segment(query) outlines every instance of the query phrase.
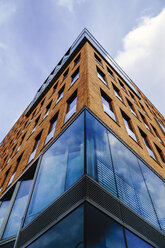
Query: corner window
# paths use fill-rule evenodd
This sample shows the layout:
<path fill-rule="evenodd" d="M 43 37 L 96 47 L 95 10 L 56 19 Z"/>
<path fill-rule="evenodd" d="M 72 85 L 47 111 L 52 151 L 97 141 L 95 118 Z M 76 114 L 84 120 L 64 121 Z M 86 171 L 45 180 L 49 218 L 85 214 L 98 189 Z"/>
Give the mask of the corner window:
<path fill-rule="evenodd" d="M 62 88 L 58 93 L 58 98 L 56 102 L 56 104 L 62 99 L 64 91 L 64 87 L 62 87 Z"/>
<path fill-rule="evenodd" d="M 112 104 L 112 100 L 109 98 L 102 92 L 101 98 L 102 96 L 103 109 L 106 114 L 108 114 L 116 123 L 116 117 L 114 113 Z"/>
<path fill-rule="evenodd" d="M 80 54 L 75 58 L 74 63 L 74 67 L 79 63 L 80 59 Z"/>
<path fill-rule="evenodd" d="M 45 139 L 45 144 L 46 144 L 53 138 L 54 134 L 57 121 L 58 114 L 56 114 L 50 121 L 48 133 L 46 140 Z"/>
<path fill-rule="evenodd" d="M 71 81 L 71 85 L 69 86 L 71 86 L 78 80 L 79 76 L 79 68 L 72 74 L 71 79 L 72 77 Z"/>
<path fill-rule="evenodd" d="M 30 155 L 28 163 L 29 163 L 34 159 L 35 155 L 36 152 L 39 145 L 40 138 L 41 136 L 41 132 L 35 139 L 35 141 L 31 155 Z"/>
<path fill-rule="evenodd" d="M 113 80 L 115 80 L 113 72 L 110 68 L 107 67 L 108 74 L 112 77 Z"/>
<path fill-rule="evenodd" d="M 96 56 L 98 55 L 94 53 L 95 60 L 102 66 L 102 63 L 100 57 Z"/>
<path fill-rule="evenodd" d="M 77 92 L 75 93 L 74 94 L 68 101 L 67 104 L 67 112 L 65 118 L 65 123 L 69 120 L 72 115 L 76 112 L 77 98 Z"/>
<path fill-rule="evenodd" d="M 138 143 L 136 136 L 134 132 L 132 124 L 130 119 L 122 110 L 122 114 L 124 122 L 128 135 L 132 138 Z"/>
<path fill-rule="evenodd" d="M 97 66 L 97 74 L 99 79 L 106 85 L 107 85 L 107 83 L 105 79 L 105 75 Z"/>
<path fill-rule="evenodd" d="M 145 145 L 149 154 L 153 159 L 157 161 L 157 160 L 154 153 L 153 152 L 151 147 L 149 143 L 147 135 L 140 129 L 140 132 Z"/>

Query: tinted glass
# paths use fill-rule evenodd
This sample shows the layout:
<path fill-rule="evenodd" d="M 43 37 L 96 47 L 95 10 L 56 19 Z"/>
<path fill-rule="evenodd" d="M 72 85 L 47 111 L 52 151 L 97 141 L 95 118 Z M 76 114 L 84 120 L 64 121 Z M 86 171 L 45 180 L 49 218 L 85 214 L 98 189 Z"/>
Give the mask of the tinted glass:
<path fill-rule="evenodd" d="M 83 175 L 84 155 L 84 114 L 81 114 L 72 124 L 48 150 L 44 155 L 41 164 L 38 175 L 36 181 L 33 193 L 28 211 L 27 216 L 25 223 L 27 223 L 33 219 L 43 210 L 48 206 L 75 182 Z"/>
<path fill-rule="evenodd" d="M 87 171 L 88 175 L 89 175 L 97 181 L 103 186 L 110 191 L 111 191 L 112 194 L 116 195 L 116 188 L 114 179 L 114 175 L 112 166 L 112 162 L 110 154 L 108 137 L 107 132 L 107 130 L 94 118 L 87 112 L 86 115 L 86 135 L 87 141 L 86 139 L 87 151 Z"/>
<path fill-rule="evenodd" d="M 6 215 L 8 209 L 9 203 L 11 201 L 7 200 L 9 201 L 3 201 L 0 207 L 0 228 L 1 228 L 3 221 L 3 220 Z"/>
<path fill-rule="evenodd" d="M 125 146 L 116 138 L 111 134 L 109 132 L 109 138 L 111 147 L 113 163 L 114 167 L 117 185 L 118 192 L 119 194 L 119 198 L 125 203 L 150 222 L 159 228 L 158 221 L 150 198 L 145 184 L 144 179 L 139 166 L 137 157 Z"/>
<path fill-rule="evenodd" d="M 16 235 L 17 232 L 20 226 L 21 222 L 25 209 L 29 193 L 32 181 L 33 180 L 29 180 L 27 181 L 23 181 L 20 186 L 19 190 L 10 215 L 7 225 L 5 229 L 5 231 L 3 235 L 3 239 L 7 238 L 11 236 Z"/>
<path fill-rule="evenodd" d="M 159 220 L 160 226 L 161 224 L 161 228 L 165 233 L 165 216 L 164 212 L 165 206 L 165 186 L 163 181 L 155 174 L 144 164 L 139 160 L 140 165 L 146 182 L 150 195 L 152 199 L 153 205 L 154 203 L 155 210 L 157 214 Z"/>
<path fill-rule="evenodd" d="M 67 247 L 65 248 L 82 248 L 84 247 L 83 234 L 83 223 L 84 207 L 82 206 L 76 210 L 48 231 L 42 236 L 35 241 L 35 242 L 28 246 L 30 248 L 50 248 L 54 247 L 61 248 Z"/>
<path fill-rule="evenodd" d="M 152 248 L 152 246 L 147 243 L 132 233 L 127 230 L 125 230 L 126 237 L 127 243 L 128 248 Z"/>
<path fill-rule="evenodd" d="M 122 226 L 121 226 L 109 217 L 90 205 L 87 205 L 86 211 L 87 211 L 86 221 L 87 221 L 86 229 L 87 245 L 88 248 L 110 248 L 112 247 L 123 248 L 127 247 L 125 246 L 123 230 Z"/>

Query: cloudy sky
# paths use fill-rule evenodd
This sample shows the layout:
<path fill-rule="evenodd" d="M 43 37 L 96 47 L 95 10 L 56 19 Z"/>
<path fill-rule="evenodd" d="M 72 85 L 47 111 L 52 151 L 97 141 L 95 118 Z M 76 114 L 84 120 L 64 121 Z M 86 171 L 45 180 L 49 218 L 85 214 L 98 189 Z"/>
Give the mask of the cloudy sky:
<path fill-rule="evenodd" d="M 78 0 L 0 0 L 0 141 L 2 140 L 15 122 L 28 105 L 33 98 L 37 90 L 77 37 L 84 27 L 86 27 L 139 87 L 164 116 L 165 114 L 165 44 L 165 0 L 159 0 Z"/>

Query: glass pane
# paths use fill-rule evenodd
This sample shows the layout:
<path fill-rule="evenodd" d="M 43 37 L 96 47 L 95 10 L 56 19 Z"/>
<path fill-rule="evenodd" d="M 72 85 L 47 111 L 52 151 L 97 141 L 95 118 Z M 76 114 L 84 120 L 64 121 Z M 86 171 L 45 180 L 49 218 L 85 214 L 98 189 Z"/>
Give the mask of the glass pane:
<path fill-rule="evenodd" d="M 30 245 L 27 247 L 32 248 L 50 248 L 54 247 L 61 248 L 67 247 L 65 248 L 83 248 L 84 246 L 84 242 L 83 225 L 84 219 L 83 221 L 84 211 L 84 207 L 82 206 L 76 210 L 69 215 L 56 225 L 39 238 Z"/>
<path fill-rule="evenodd" d="M 86 135 L 87 141 L 86 139 L 87 149 L 87 171 L 88 175 L 95 179 L 97 181 L 104 187 L 109 190 L 112 194 L 116 195 L 116 188 L 114 178 L 114 176 L 110 154 L 108 138 L 107 134 L 107 130 L 91 115 L 87 112 L 86 115 Z"/>
<path fill-rule="evenodd" d="M 113 163 L 114 166 L 117 185 L 119 196 L 121 200 L 135 211 L 146 219 L 151 223 L 159 228 L 159 224 L 152 205 L 143 177 L 139 166 L 137 157 L 125 146 L 110 133 L 109 134 L 109 138 L 111 147 Z"/>
<path fill-rule="evenodd" d="M 84 155 L 84 114 L 81 114 L 72 124 L 60 137 L 47 151 L 44 155 L 41 164 L 35 185 L 27 215 L 25 223 L 29 223 L 33 219 L 43 210 L 47 207 L 58 197 L 66 190 L 83 175 Z"/>
<path fill-rule="evenodd" d="M 126 230 L 125 229 L 127 244 L 128 248 L 152 248 L 152 246 L 147 243 L 143 240 L 132 233 L 130 231 Z"/>
<path fill-rule="evenodd" d="M 23 181 L 20 186 L 17 196 L 12 209 L 7 225 L 5 229 L 5 231 L 2 238 L 4 239 L 14 235 L 16 235 L 17 232 L 20 226 L 21 222 L 25 209 L 26 206 L 29 193 L 32 182 L 32 180 L 26 180 L 28 181 Z"/>
<path fill-rule="evenodd" d="M 152 199 L 153 205 L 154 203 L 155 210 L 157 214 L 162 230 L 165 232 L 165 216 L 164 212 L 165 206 L 165 186 L 162 180 L 155 174 L 143 163 L 139 160 L 140 165 L 146 182 L 148 189 Z"/>
<path fill-rule="evenodd" d="M 0 228 L 1 228 L 4 218 L 6 215 L 10 201 L 8 199 L 7 201 L 3 201 L 0 207 Z"/>
<path fill-rule="evenodd" d="M 86 218 L 87 223 L 86 227 L 87 247 L 90 248 L 126 248 L 124 239 L 123 228 L 113 220 L 95 208 L 88 204 L 86 209 L 87 213 Z"/>

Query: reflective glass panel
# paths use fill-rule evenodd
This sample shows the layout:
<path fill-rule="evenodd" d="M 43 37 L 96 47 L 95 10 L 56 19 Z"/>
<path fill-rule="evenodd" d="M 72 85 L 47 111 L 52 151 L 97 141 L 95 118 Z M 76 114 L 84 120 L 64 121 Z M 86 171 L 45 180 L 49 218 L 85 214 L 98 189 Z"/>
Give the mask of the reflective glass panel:
<path fill-rule="evenodd" d="M 4 218 L 6 215 L 10 201 L 8 199 L 7 201 L 3 201 L 0 207 L 0 228 L 1 228 Z"/>
<path fill-rule="evenodd" d="M 32 181 L 33 180 L 26 180 L 28 181 L 23 181 L 21 184 L 15 200 L 10 216 L 2 238 L 4 239 L 14 235 L 16 235 L 17 232 L 20 226 L 21 222 L 25 209 L 26 206 L 29 193 Z"/>
<path fill-rule="evenodd" d="M 144 179 L 139 166 L 137 157 L 124 145 L 116 138 L 109 132 L 109 139 L 111 147 L 113 163 L 114 167 L 117 185 L 118 192 L 119 194 L 119 198 L 126 204 L 154 225 L 159 228 L 158 220 L 155 214 L 153 206 L 150 198 L 145 184 Z"/>
<path fill-rule="evenodd" d="M 125 231 L 127 243 L 128 248 L 152 248 L 152 246 L 147 243 L 143 240 L 135 235 L 129 231 L 125 229 Z"/>
<path fill-rule="evenodd" d="M 47 151 L 43 156 L 42 160 L 36 181 L 34 188 L 26 219 L 25 223 L 29 222 L 33 219 L 43 210 L 47 207 L 58 197 L 66 190 L 83 175 L 84 155 L 84 114 L 81 114 L 70 126 L 60 137 Z"/>
<path fill-rule="evenodd" d="M 86 219 L 87 223 L 86 227 L 87 247 L 90 248 L 118 248 L 126 248 L 125 244 L 123 230 L 122 226 L 121 226 L 109 217 L 90 205 L 87 205 L 86 211 L 87 211 Z"/>
<path fill-rule="evenodd" d="M 115 183 L 114 176 L 110 154 L 108 137 L 107 132 L 107 131 L 94 117 L 87 112 L 86 113 L 86 135 L 87 141 L 86 139 L 87 151 L 87 172 L 89 176 L 90 176 L 111 192 L 113 194 L 117 196 Z"/>
<path fill-rule="evenodd" d="M 84 246 L 83 222 L 84 222 L 83 215 L 84 217 L 84 207 L 82 206 L 76 210 L 69 215 L 56 225 L 39 238 L 34 242 L 30 245 L 27 247 L 32 248 L 50 248 L 54 247 L 61 248 L 67 247 L 65 248 L 83 248 Z"/>
<path fill-rule="evenodd" d="M 140 165 L 146 182 L 150 195 L 152 199 L 153 205 L 154 203 L 155 210 L 157 214 L 161 228 L 165 233 L 165 230 L 165 191 L 165 186 L 162 180 L 154 173 L 143 163 L 139 160 Z"/>

